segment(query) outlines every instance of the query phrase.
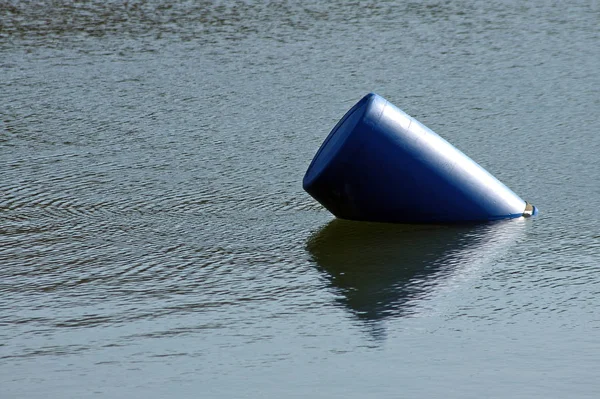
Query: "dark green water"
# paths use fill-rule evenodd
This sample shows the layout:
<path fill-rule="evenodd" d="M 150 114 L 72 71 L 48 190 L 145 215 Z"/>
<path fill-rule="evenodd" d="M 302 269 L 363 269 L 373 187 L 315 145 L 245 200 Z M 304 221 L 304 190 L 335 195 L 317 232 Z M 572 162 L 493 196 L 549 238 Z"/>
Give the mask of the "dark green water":
<path fill-rule="evenodd" d="M 600 116 L 600 9 L 597 2 L 304 2 L 278 2 L 44 1 L 21 2 L 0 0 L 0 398 L 401 398 L 600 398 Z M 541 210 L 538 218 L 464 227 L 360 224 L 336 220 L 301 190 L 301 178 L 323 138 L 349 107 L 370 90 L 377 92 L 440 134 Z"/>

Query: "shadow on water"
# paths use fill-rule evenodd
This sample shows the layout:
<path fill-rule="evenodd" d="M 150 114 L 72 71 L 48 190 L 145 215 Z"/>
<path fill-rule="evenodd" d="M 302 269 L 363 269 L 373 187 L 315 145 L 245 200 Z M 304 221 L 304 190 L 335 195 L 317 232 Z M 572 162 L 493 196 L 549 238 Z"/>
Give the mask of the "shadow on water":
<path fill-rule="evenodd" d="M 332 286 L 340 295 L 339 302 L 359 319 L 369 324 L 375 336 L 382 334 L 381 322 L 387 318 L 409 315 L 415 311 L 414 305 L 425 298 L 434 288 L 463 267 L 481 260 L 488 262 L 499 249 L 506 248 L 506 242 L 516 243 L 515 232 L 521 231 L 522 222 L 508 221 L 477 225 L 454 225 L 450 226 L 389 224 L 356 222 L 334 219 L 308 239 L 307 249 Z"/>

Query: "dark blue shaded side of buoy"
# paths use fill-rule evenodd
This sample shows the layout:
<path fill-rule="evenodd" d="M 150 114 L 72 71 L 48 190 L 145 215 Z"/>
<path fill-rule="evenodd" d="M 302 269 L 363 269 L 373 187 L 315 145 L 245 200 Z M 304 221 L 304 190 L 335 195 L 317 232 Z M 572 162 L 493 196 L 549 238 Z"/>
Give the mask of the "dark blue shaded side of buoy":
<path fill-rule="evenodd" d="M 338 218 L 354 220 L 405 223 L 437 223 L 489 221 L 523 216 L 527 203 L 475 162 L 431 130 L 393 105 L 377 94 L 369 93 L 348 111 L 333 129 L 319 149 L 303 178 L 303 188 Z"/>

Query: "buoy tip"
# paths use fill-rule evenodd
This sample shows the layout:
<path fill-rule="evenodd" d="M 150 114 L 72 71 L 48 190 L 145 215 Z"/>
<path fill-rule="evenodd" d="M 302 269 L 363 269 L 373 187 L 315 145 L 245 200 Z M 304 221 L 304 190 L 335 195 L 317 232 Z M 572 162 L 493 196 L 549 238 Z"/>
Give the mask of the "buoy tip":
<path fill-rule="evenodd" d="M 538 208 L 527 202 L 526 201 L 526 206 L 524 211 L 523 213 L 523 217 L 528 217 L 535 216 L 539 213 Z"/>

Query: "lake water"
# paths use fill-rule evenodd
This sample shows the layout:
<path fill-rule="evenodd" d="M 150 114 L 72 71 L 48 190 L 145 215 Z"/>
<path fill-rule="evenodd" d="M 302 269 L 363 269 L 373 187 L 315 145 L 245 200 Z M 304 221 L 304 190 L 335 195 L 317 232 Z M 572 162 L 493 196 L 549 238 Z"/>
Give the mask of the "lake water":
<path fill-rule="evenodd" d="M 600 6 L 594 1 L 552 2 L 425 1 L 421 2 L 280 2 L 44 1 L 1 1 L 0 11 L 0 398 L 483 398 L 600 398 L 600 29 Z M 412 226 L 358 223 L 336 220 L 302 190 L 301 179 L 316 150 L 339 118 L 369 91 L 375 91 L 440 134 L 541 210 L 539 217 L 473 226 Z"/>

